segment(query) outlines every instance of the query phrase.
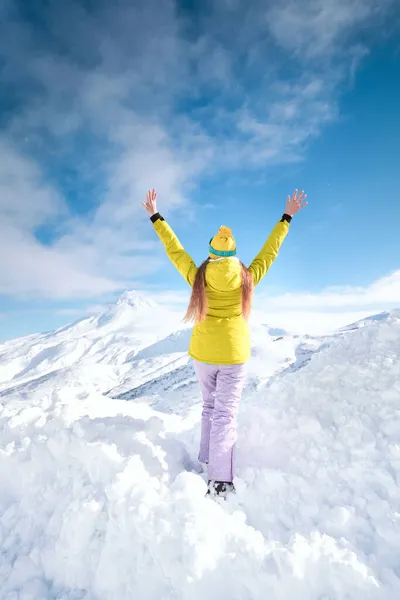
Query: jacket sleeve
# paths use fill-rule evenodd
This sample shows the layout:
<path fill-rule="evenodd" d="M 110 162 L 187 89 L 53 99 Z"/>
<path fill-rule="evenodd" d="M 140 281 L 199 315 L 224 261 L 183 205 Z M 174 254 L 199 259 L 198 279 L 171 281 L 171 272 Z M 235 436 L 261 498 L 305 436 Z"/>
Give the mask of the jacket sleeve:
<path fill-rule="evenodd" d="M 275 226 L 260 252 L 255 258 L 249 267 L 249 270 L 252 274 L 254 285 L 257 285 L 266 274 L 277 256 L 281 245 L 287 234 L 289 229 L 289 224 L 291 219 L 284 215 L 281 220 Z"/>
<path fill-rule="evenodd" d="M 161 216 L 157 214 L 157 218 L 152 221 L 156 232 L 161 241 L 164 245 L 168 256 L 172 263 L 190 286 L 193 286 L 195 278 L 197 272 L 197 268 L 193 260 L 183 247 L 173 230 Z"/>

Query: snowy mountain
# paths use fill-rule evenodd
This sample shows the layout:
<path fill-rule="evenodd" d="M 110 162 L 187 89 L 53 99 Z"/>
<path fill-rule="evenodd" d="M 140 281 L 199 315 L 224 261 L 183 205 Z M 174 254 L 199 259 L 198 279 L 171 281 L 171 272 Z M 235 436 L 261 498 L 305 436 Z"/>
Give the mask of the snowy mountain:
<path fill-rule="evenodd" d="M 130 291 L 101 313 L 55 331 L 5 343 L 0 346 L 0 424 L 2 432 L 0 458 L 0 600 L 70 600 L 173 599 L 290 600 L 392 600 L 400 596 L 400 310 L 372 318 L 325 337 L 293 336 L 260 323 L 252 323 L 253 348 L 239 420 L 237 495 L 223 505 L 204 498 L 206 477 L 196 462 L 201 404 L 193 370 L 186 353 L 190 336 L 177 317 L 142 296 Z"/>
<path fill-rule="evenodd" d="M 372 325 L 377 321 L 381 322 L 382 321 L 391 322 L 396 319 L 400 318 L 400 309 L 396 309 L 391 311 L 387 311 L 374 315 L 372 315 L 361 320 L 346 326 L 341 329 L 341 331 L 346 331 L 353 330 Z"/>
<path fill-rule="evenodd" d="M 182 386 L 196 386 L 193 369 L 187 355 L 192 329 L 183 326 L 181 315 L 175 315 L 142 294 L 132 291 L 125 293 L 112 305 L 99 314 L 82 319 L 54 331 L 8 342 L 0 346 L 0 389 L 16 390 L 29 384 L 29 389 L 48 385 L 51 380 L 55 386 L 64 378 L 91 381 L 99 392 L 123 399 L 142 397 L 148 386 L 157 391 L 147 400 L 152 407 L 158 403 L 157 392 L 163 392 L 167 379 L 178 393 Z M 287 368 L 296 368 L 306 362 L 313 353 L 326 343 L 327 338 L 313 338 L 293 336 L 281 329 L 272 328 L 261 322 L 253 323 L 253 359 L 249 371 L 249 386 L 258 387 L 264 384 L 274 375 Z M 158 386 L 158 381 L 165 376 L 163 386 Z M 279 342 L 279 348 L 272 345 L 274 341 Z"/>
<path fill-rule="evenodd" d="M 125 370 L 130 359 L 143 348 L 168 334 L 174 325 L 179 326 L 179 317 L 166 310 L 144 295 L 133 292 L 125 292 L 114 305 L 111 305 L 99 314 L 82 319 L 52 332 L 12 341 L 0 345 L 0 382 L 9 382 L 20 383 L 73 366 L 86 366 L 103 365 L 105 375 L 114 376 L 114 372 L 119 374 Z"/>

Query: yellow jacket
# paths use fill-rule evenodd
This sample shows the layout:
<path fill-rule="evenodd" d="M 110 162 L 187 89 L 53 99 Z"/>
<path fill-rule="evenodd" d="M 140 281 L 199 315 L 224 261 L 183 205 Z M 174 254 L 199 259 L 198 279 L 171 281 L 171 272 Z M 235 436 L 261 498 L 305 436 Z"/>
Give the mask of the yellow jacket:
<path fill-rule="evenodd" d="M 248 323 L 242 316 L 241 295 L 241 268 L 238 259 L 232 257 L 213 260 L 208 264 L 206 271 L 206 292 L 208 304 L 207 316 L 203 321 L 194 326 L 188 354 L 195 360 L 211 364 L 227 365 L 244 363 L 250 359 L 250 335 Z M 157 214 L 152 219 L 156 232 L 165 247 L 168 257 L 190 286 L 193 286 L 197 270 L 195 263 L 185 250 L 170 226 Z M 288 232 L 289 222 L 283 218 L 274 228 L 263 247 L 249 267 L 255 285 L 257 285 L 265 275 L 278 254 L 279 249 Z"/>

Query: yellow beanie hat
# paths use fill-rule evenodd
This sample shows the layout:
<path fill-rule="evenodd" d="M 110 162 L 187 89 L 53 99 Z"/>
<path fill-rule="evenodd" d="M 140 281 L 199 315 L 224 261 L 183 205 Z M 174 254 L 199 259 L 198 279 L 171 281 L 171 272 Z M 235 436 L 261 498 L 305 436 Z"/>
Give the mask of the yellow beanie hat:
<path fill-rule="evenodd" d="M 219 229 L 217 234 L 210 240 L 209 252 L 210 258 L 221 257 L 227 257 L 236 255 L 236 243 L 230 228 L 222 225 Z"/>

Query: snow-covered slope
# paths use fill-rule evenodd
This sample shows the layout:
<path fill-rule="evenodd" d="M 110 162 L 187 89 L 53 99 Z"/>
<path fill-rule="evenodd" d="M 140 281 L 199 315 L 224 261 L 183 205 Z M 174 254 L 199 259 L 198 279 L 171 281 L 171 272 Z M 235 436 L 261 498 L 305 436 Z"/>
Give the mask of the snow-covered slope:
<path fill-rule="evenodd" d="M 372 315 L 361 320 L 346 326 L 341 329 L 341 331 L 350 331 L 358 329 L 363 327 L 372 325 L 377 322 L 386 322 L 390 323 L 400 318 L 400 309 L 395 309 L 391 311 L 387 311 L 373 315 Z"/>
<path fill-rule="evenodd" d="M 85 364 L 90 366 L 104 364 L 104 373 L 109 372 L 111 376 L 116 369 L 120 372 L 125 369 L 124 365 L 143 348 L 163 337 L 170 332 L 172 327 L 179 325 L 179 317 L 164 309 L 145 296 L 134 292 L 125 292 L 115 304 L 108 307 L 104 312 L 81 320 L 52 332 L 11 341 L 0 345 L 0 383 L 12 381 L 16 384 L 72 366 Z"/>
<path fill-rule="evenodd" d="M 182 326 L 182 317 L 163 308 L 148 297 L 136 292 L 125 292 L 117 302 L 98 315 L 91 316 L 48 333 L 10 341 L 0 346 L 0 390 L 31 390 L 48 386 L 63 385 L 63 381 L 92 381 L 98 391 L 114 397 L 127 399 L 146 396 L 148 403 L 154 407 L 160 405 L 159 395 L 163 393 L 166 386 L 179 392 L 188 383 L 192 388 L 195 384 L 194 372 L 187 355 L 191 333 L 191 329 Z M 252 352 L 253 360 L 249 369 L 249 386 L 260 387 L 283 370 L 296 368 L 305 364 L 312 354 L 328 343 L 331 338 L 317 338 L 292 336 L 281 329 L 274 329 L 261 322 L 254 322 L 252 326 L 253 345 Z M 160 387 L 158 383 L 162 377 L 166 378 Z M 162 405 L 168 410 L 168 402 Z M 169 408 L 175 410 L 173 402 Z"/>
<path fill-rule="evenodd" d="M 385 318 L 322 339 L 271 335 L 269 329 L 256 324 L 253 329 L 253 354 L 239 420 L 237 496 L 223 506 L 204 497 L 206 482 L 196 460 L 201 406 L 192 368 L 186 356 L 189 332 L 172 327 L 164 332 L 143 315 L 159 313 L 158 309 L 128 304 L 114 306 L 104 313 L 53 333 L 11 342 L 0 347 L 5 379 L 0 396 L 0 600 L 18 600 L 212 599 L 389 600 L 400 598 L 400 315 L 395 311 Z M 47 348 L 47 364 L 43 365 L 43 353 Z"/>

